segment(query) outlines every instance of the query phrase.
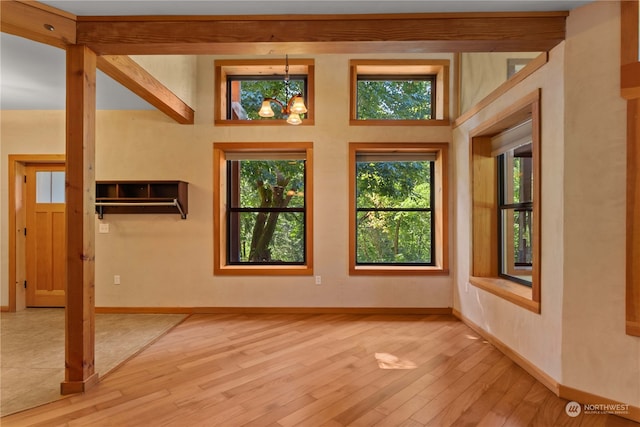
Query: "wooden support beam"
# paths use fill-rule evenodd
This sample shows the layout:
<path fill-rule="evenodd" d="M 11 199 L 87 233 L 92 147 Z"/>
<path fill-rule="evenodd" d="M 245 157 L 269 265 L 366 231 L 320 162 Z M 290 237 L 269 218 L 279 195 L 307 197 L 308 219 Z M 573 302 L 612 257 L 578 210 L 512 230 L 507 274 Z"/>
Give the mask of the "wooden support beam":
<path fill-rule="evenodd" d="M 640 77 L 640 60 L 638 53 L 640 42 L 640 20 L 639 16 L 640 0 L 624 0 L 620 2 L 621 32 L 620 44 L 621 48 L 621 96 L 627 100 L 627 177 L 626 232 L 626 334 L 640 337 L 640 264 L 638 260 L 640 256 Z"/>
<path fill-rule="evenodd" d="M 179 123 L 184 124 L 194 124 L 194 110 L 190 107 L 137 63 L 128 56 L 117 56 L 107 55 L 97 57 L 97 65 L 100 70 L 160 110 Z"/>
<path fill-rule="evenodd" d="M 626 330 L 628 335 L 640 336 L 640 265 L 638 261 L 640 257 L 640 138 L 640 98 L 627 101 L 627 136 L 628 140 L 627 151 L 627 218 L 626 233 L 627 237 L 626 258 Z"/>
<path fill-rule="evenodd" d="M 66 263 L 67 277 L 65 322 L 66 320 L 65 351 L 65 380 L 61 385 L 62 394 L 83 392 L 96 383 L 98 378 L 95 372 L 95 303 L 94 299 L 95 271 L 95 146 L 96 88 L 96 55 L 88 47 L 75 45 L 67 48 L 67 62 L 66 167 L 66 208 L 67 256 Z"/>
<path fill-rule="evenodd" d="M 3 32 L 58 47 L 63 48 L 76 42 L 76 16 L 34 1 L 1 0 L 0 5 L 0 25 Z"/>
<path fill-rule="evenodd" d="M 76 43 L 76 16 L 66 12 L 35 1 L 1 0 L 0 5 L 0 22 L 2 31 L 11 34 L 64 49 Z M 102 71 L 179 123 L 184 124 L 194 124 L 194 111 L 150 74 L 131 59 L 125 56 L 98 57 L 98 67 Z"/>
<path fill-rule="evenodd" d="M 626 99 L 629 100 L 640 98 L 640 62 L 635 62 L 621 66 L 621 96 Z"/>
<path fill-rule="evenodd" d="M 528 13 L 469 13 L 358 15 L 275 15 L 253 16 L 179 16 L 77 17 L 77 43 L 86 45 L 101 55 L 162 54 L 269 54 L 388 52 L 402 52 L 547 51 L 564 40 L 566 12 L 532 12 Z"/>

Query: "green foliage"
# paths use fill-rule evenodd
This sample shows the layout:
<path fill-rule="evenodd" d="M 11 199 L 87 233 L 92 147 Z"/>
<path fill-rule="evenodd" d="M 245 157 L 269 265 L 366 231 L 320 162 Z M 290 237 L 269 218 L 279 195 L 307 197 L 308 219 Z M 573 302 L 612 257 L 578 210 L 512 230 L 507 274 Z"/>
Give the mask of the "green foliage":
<path fill-rule="evenodd" d="M 300 212 L 279 212 L 260 211 L 256 212 L 241 212 L 239 235 L 235 237 L 240 242 L 240 262 L 274 262 L 297 263 L 304 262 L 304 214 Z M 304 207 L 304 184 L 305 162 L 301 160 L 242 160 L 240 164 L 240 208 L 285 208 Z"/>
<path fill-rule="evenodd" d="M 357 118 L 362 120 L 373 119 L 412 120 L 427 120 L 432 118 L 432 82 L 428 80 L 359 80 L 357 86 Z"/>
<path fill-rule="evenodd" d="M 431 206 L 431 175 L 432 161 L 386 161 L 384 162 L 358 162 L 356 166 L 356 206 L 359 210 L 357 218 L 356 232 L 357 250 L 356 259 L 358 263 L 409 263 L 428 264 L 432 262 L 432 212 L 425 210 Z M 393 211 L 376 211 L 382 208 Z"/>
<path fill-rule="evenodd" d="M 506 264 L 510 260 L 521 265 L 532 264 L 532 231 L 533 221 L 532 217 L 533 171 L 532 158 L 527 156 L 520 156 L 516 154 L 517 149 L 526 153 L 527 146 L 505 152 L 499 156 L 499 164 L 502 171 L 502 190 L 501 205 L 508 205 L 502 207 L 501 214 L 502 233 L 504 237 L 502 273 L 509 271 Z M 511 244 L 507 244 L 507 236 L 511 236 Z M 506 207 L 513 204 L 520 204 L 518 207 Z"/>

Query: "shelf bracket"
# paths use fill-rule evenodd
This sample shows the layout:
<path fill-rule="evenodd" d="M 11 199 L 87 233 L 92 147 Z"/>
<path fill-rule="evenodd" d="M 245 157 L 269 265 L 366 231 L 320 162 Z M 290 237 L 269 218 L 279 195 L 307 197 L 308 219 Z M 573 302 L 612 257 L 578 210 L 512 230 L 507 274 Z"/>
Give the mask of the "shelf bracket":
<path fill-rule="evenodd" d="M 180 214 L 182 219 L 186 219 L 187 216 L 182 207 L 177 199 L 173 199 L 172 201 L 164 202 L 96 202 L 95 204 L 98 208 L 98 215 L 99 219 L 103 218 L 104 211 L 103 210 L 105 206 L 142 206 L 140 207 L 149 206 L 172 206 L 177 208 Z"/>

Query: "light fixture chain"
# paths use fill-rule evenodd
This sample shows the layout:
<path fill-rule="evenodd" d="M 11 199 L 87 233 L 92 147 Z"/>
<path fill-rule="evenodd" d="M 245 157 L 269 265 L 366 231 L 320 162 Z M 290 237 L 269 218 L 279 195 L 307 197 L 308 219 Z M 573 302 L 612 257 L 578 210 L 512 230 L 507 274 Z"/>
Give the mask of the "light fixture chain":
<path fill-rule="evenodd" d="M 290 84 L 289 72 L 288 53 L 285 57 L 285 77 L 284 81 L 285 83 L 286 101 L 287 103 L 290 97 L 290 88 L 289 84 Z"/>

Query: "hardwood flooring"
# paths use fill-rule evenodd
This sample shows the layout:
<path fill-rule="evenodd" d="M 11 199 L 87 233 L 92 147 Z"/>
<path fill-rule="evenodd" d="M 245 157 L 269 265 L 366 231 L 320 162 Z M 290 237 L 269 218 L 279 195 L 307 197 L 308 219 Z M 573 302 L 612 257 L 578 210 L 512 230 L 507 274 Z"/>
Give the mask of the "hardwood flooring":
<path fill-rule="evenodd" d="M 275 427 L 304 426 L 513 426 L 635 426 L 639 424 L 611 415 L 580 415 L 574 418 L 565 414 L 566 401 L 557 397 L 509 359 L 452 316 L 353 315 L 349 314 L 268 314 L 262 315 L 220 314 L 216 315 L 193 315 L 135 357 L 105 377 L 91 391 L 0 419 L 1 426 L 271 426 Z"/>

